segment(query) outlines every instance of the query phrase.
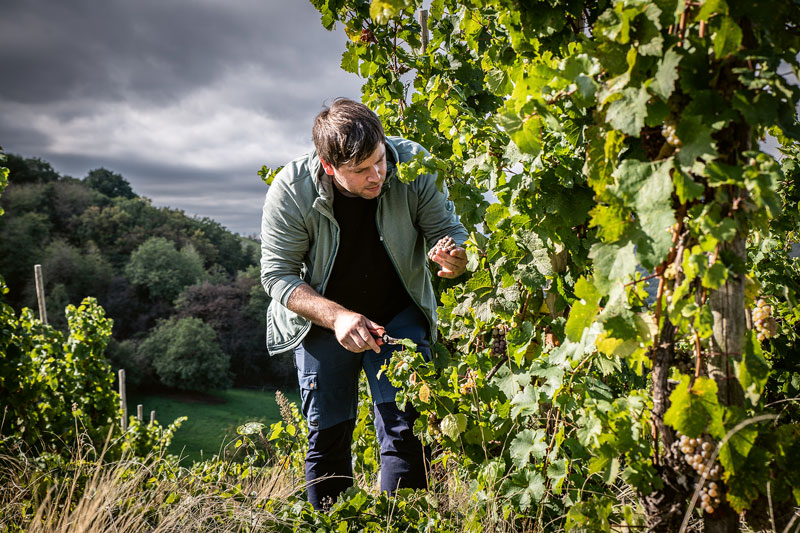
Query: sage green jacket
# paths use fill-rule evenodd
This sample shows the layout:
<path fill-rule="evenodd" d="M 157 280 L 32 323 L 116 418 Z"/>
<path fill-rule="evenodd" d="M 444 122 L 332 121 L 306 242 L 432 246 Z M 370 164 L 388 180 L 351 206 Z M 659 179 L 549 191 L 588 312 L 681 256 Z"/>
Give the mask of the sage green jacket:
<path fill-rule="evenodd" d="M 315 151 L 307 155 L 290 162 L 277 174 L 266 195 L 263 209 L 261 233 L 261 282 L 271 299 L 267 314 L 267 348 L 271 355 L 291 350 L 300 344 L 311 326 L 308 320 L 289 310 L 286 305 L 292 291 L 304 281 L 324 295 L 339 245 L 339 228 L 333 213 L 332 178 L 324 173 Z M 426 251 L 442 237 L 449 235 L 460 245 L 467 239 L 467 233 L 455 213 L 453 203 L 436 186 L 436 175 L 422 175 L 407 185 L 397 179 L 395 162 L 406 162 L 424 149 L 417 143 L 397 137 L 387 137 L 387 177 L 378 201 L 376 220 L 379 234 L 396 269 L 411 298 L 428 319 L 433 340 L 436 336 L 436 301 L 431 282 Z M 375 298 L 392 298 L 392 295 L 376 294 Z"/>

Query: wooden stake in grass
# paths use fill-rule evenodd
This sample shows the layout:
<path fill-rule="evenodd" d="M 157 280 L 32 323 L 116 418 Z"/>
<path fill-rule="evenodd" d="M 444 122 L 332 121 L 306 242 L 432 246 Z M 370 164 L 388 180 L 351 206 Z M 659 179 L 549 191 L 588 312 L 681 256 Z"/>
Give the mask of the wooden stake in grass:
<path fill-rule="evenodd" d="M 143 422 L 143 406 L 142 404 L 138 404 L 137 407 L 137 419 L 139 422 Z"/>
<path fill-rule="evenodd" d="M 127 431 L 127 402 L 125 382 L 125 369 L 120 369 L 118 374 L 119 378 L 119 392 L 120 400 L 121 422 L 121 428 L 123 433 Z"/>
<path fill-rule="evenodd" d="M 35 282 L 40 315 L 40 319 L 43 324 L 47 324 L 48 322 L 47 318 L 45 297 L 43 279 L 42 268 L 40 264 L 36 264 L 34 267 L 35 273 Z"/>

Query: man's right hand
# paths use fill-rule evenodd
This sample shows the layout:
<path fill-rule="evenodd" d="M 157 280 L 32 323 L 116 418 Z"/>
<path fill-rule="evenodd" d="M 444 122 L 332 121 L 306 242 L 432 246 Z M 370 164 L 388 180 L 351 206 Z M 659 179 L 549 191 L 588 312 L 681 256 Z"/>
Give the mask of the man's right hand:
<path fill-rule="evenodd" d="M 359 353 L 369 349 L 379 353 L 380 349 L 378 342 L 371 332 L 374 331 L 383 330 L 382 326 L 378 325 L 359 313 L 348 311 L 342 311 L 335 316 L 333 330 L 338 341 L 343 347 L 352 352 Z"/>

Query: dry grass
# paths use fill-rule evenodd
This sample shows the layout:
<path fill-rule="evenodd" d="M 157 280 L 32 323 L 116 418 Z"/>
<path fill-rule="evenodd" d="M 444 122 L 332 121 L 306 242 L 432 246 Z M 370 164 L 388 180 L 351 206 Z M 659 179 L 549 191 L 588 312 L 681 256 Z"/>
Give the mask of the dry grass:
<path fill-rule="evenodd" d="M 102 455 L 89 448 L 79 450 L 69 462 L 45 468 L 32 462 L 22 455 L 18 457 L 0 456 L 0 532 L 26 531 L 30 533 L 155 533 L 272 531 L 286 527 L 313 530 L 314 523 L 299 524 L 297 513 L 283 514 L 288 508 L 286 500 L 302 494 L 304 481 L 291 472 L 278 468 L 258 469 L 254 475 L 241 476 L 243 465 L 222 461 L 199 463 L 192 468 L 179 467 L 175 458 L 154 454 L 144 458 L 126 457 L 113 461 L 102 461 Z M 419 493 L 408 499 L 411 506 L 417 498 L 433 497 L 440 502 L 439 512 L 448 518 L 448 525 L 456 531 L 511 532 L 505 520 L 474 520 L 477 515 L 468 484 L 459 479 L 455 469 L 448 467 L 430 494 Z M 393 531 L 401 516 L 385 516 L 387 531 Z M 379 488 L 374 483 L 360 487 L 376 496 Z"/>
<path fill-rule="evenodd" d="M 242 478 L 226 471 L 235 465 L 220 463 L 206 463 L 208 470 L 178 468 L 174 460 L 156 455 L 143 458 L 128 457 L 115 461 L 90 460 L 79 454 L 68 465 L 68 475 L 55 469 L 43 471 L 24 459 L 0 456 L 0 531 L 27 531 L 31 533 L 60 533 L 141 532 L 156 533 L 198 531 L 269 531 L 281 523 L 270 510 L 269 500 L 283 500 L 303 489 L 289 473 L 263 469 L 255 475 Z"/>

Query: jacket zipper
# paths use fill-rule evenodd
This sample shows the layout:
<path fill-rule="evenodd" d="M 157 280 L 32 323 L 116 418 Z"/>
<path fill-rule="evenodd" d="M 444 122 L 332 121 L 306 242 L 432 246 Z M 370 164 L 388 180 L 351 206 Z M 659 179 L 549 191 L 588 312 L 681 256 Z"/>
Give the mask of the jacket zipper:
<path fill-rule="evenodd" d="M 340 229 L 334 217 L 329 217 L 326 213 L 322 213 L 333 225 L 335 229 L 335 233 L 334 237 L 335 243 L 332 253 L 329 260 L 329 264 L 324 274 L 319 293 L 323 296 L 329 280 L 332 269 L 334 265 L 340 243 L 339 233 Z"/>

